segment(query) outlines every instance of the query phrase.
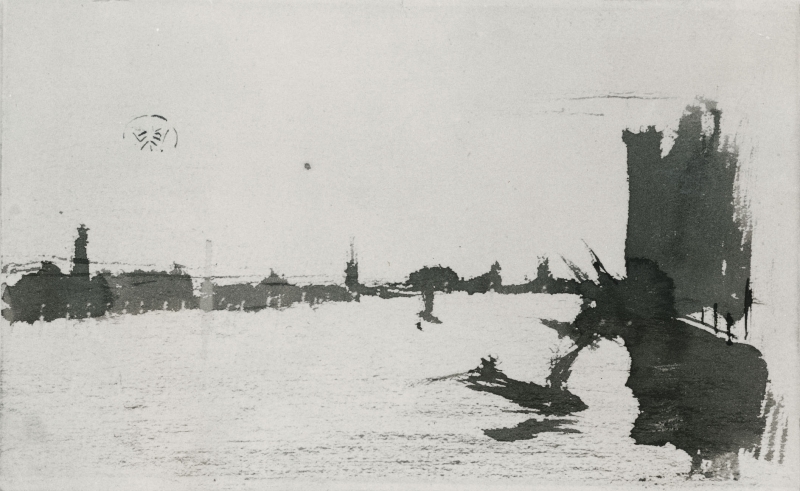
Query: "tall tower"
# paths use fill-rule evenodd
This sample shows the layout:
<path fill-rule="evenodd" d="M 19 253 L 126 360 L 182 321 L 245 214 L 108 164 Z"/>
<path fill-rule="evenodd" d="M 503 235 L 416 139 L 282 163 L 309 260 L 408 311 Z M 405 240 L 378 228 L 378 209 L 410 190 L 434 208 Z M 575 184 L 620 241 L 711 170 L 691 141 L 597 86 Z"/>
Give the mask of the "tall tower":
<path fill-rule="evenodd" d="M 72 276 L 84 277 L 88 278 L 90 276 L 89 265 L 89 260 L 87 254 L 88 235 L 87 233 L 89 229 L 82 223 L 78 229 L 78 237 L 75 241 L 75 245 L 73 261 L 73 265 L 71 273 Z"/>
<path fill-rule="evenodd" d="M 629 183 L 629 203 L 627 233 L 625 248 L 626 265 L 635 266 L 640 258 L 652 261 L 674 281 L 675 307 L 680 315 L 699 313 L 717 303 L 722 316 L 730 312 L 735 320 L 743 316 L 746 291 L 749 287 L 751 244 L 747 210 L 737 205 L 738 152 L 734 144 L 720 141 L 720 112 L 714 103 L 704 100 L 704 106 L 689 106 L 680 120 L 673 146 L 663 158 L 660 149 L 663 134 L 652 127 L 637 133 L 625 130 L 622 137 L 626 146 Z M 706 120 L 713 127 L 703 128 Z M 628 268 L 628 276 L 635 273 Z"/>
<path fill-rule="evenodd" d="M 350 250 L 350 260 L 347 262 L 345 272 L 345 285 L 351 292 L 357 290 L 359 286 L 359 282 L 358 265 L 354 247 L 354 239 L 351 239 Z"/>

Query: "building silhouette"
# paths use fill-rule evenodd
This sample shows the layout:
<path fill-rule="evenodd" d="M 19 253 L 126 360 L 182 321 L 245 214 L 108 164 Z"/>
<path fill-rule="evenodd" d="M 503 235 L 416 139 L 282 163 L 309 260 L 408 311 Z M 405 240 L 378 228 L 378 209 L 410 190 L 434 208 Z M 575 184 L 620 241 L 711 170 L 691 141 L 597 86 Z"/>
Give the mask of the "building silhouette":
<path fill-rule="evenodd" d="M 74 246 L 74 256 L 72 260 L 73 264 L 71 275 L 75 277 L 90 277 L 89 265 L 89 261 L 87 253 L 88 237 L 88 229 L 82 223 L 78 229 L 78 237 L 75 241 Z"/>
<path fill-rule="evenodd" d="M 137 270 L 116 275 L 104 274 L 113 296 L 113 300 L 110 311 L 115 314 L 137 314 L 157 310 L 169 310 L 174 311 L 196 307 L 197 301 L 194 296 L 191 276 L 185 273 L 179 265 L 175 264 L 173 270 L 169 272 L 161 271 L 147 271 Z"/>
<path fill-rule="evenodd" d="M 57 265 L 44 260 L 38 272 L 24 275 L 15 285 L 7 287 L 3 294 L 3 300 L 9 307 L 3 310 L 3 317 L 10 322 L 18 321 L 32 323 L 38 320 L 50 321 L 59 318 L 79 318 L 96 317 L 104 315 L 112 305 L 113 298 L 106 279 L 101 275 L 90 278 L 87 250 L 88 238 L 88 229 L 82 224 L 78 229 L 78 237 L 75 242 L 72 272 L 68 275 L 64 274 Z"/>
<path fill-rule="evenodd" d="M 641 132 L 624 131 L 622 137 L 626 146 L 630 197 L 625 256 L 629 276 L 634 273 L 631 269 L 632 260 L 645 259 L 651 261 L 674 281 L 675 308 L 679 316 L 703 312 L 718 303 L 720 316 L 730 312 L 736 320 L 744 314 L 744 298 L 749 287 L 751 245 L 749 233 L 741 209 L 737 207 L 738 154 L 735 148 L 726 141 L 720 142 L 720 126 L 721 112 L 713 102 L 704 102 L 702 106 L 690 106 L 680 121 L 673 147 L 665 157 L 661 155 L 662 133 L 652 126 Z M 711 124 L 704 132 L 704 119 Z"/>

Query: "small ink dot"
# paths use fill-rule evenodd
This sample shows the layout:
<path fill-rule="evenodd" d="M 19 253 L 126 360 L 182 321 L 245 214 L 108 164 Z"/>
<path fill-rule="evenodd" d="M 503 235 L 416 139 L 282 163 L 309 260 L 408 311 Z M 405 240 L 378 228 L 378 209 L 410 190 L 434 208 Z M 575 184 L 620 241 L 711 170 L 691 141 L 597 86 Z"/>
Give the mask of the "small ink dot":
<path fill-rule="evenodd" d="M 311 168 L 311 167 L 310 163 L 305 163 L 304 166 L 306 170 L 310 170 Z"/>

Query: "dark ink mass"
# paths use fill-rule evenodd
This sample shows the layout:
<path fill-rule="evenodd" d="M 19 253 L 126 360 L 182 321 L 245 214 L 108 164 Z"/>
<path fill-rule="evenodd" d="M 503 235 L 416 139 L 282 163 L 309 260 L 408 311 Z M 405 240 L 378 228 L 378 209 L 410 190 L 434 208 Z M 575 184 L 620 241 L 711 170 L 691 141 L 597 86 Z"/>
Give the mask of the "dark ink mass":
<path fill-rule="evenodd" d="M 60 318 L 74 318 L 98 317 L 108 314 L 120 315 L 125 314 L 135 315 L 155 311 L 178 311 L 186 309 L 257 311 L 266 308 L 287 308 L 294 304 L 304 302 L 312 306 L 327 302 L 348 302 L 355 298 L 347 288 L 337 285 L 294 285 L 274 272 L 257 284 L 243 283 L 217 286 L 211 277 L 204 279 L 199 292 L 194 291 L 192 277 L 176 262 L 171 271 L 149 271 L 137 270 L 116 274 L 103 270 L 90 279 L 88 251 L 88 229 L 81 225 L 75 244 L 72 273 L 66 275 L 52 262 L 44 261 L 36 272 L 25 274 L 15 285 L 4 285 L 3 300 L 8 307 L 2 310 L 4 318 L 11 322 L 24 322 L 49 321 Z"/>
<path fill-rule="evenodd" d="M 622 132 L 627 149 L 630 191 L 629 214 L 625 252 L 627 278 L 608 291 L 614 299 L 604 305 L 624 305 L 626 313 L 605 320 L 624 325 L 619 332 L 632 358 L 631 374 L 627 383 L 640 403 L 641 412 L 631 433 L 637 443 L 659 445 L 669 442 L 693 456 L 692 472 L 701 472 L 702 461 L 729 460 L 730 477 L 738 478 L 738 450 L 756 450 L 766 423 L 760 412 L 769 374 L 760 352 L 751 346 L 732 343 L 734 322 L 747 315 L 752 305 L 750 278 L 751 243 L 745 209 L 737 202 L 738 157 L 736 149 L 727 139 L 721 142 L 720 123 L 722 113 L 713 102 L 705 101 L 702 106 L 689 106 L 679 124 L 673 148 L 663 159 L 660 153 L 662 134 L 651 127 L 642 133 Z M 724 315 L 728 342 L 674 318 L 699 313 L 702 320 L 710 309 L 716 331 L 718 315 Z M 711 122 L 710 129 L 703 129 L 703 118 Z"/>
<path fill-rule="evenodd" d="M 722 113 L 713 102 L 706 101 L 703 106 L 691 106 L 680 121 L 673 147 L 666 156 L 661 157 L 662 133 L 651 127 L 639 134 L 624 130 L 623 139 L 628 150 L 629 212 L 625 253 L 626 259 L 644 258 L 655 262 L 662 271 L 671 278 L 675 286 L 675 309 L 680 316 L 709 311 L 715 303 L 723 316 L 729 313 L 737 321 L 749 307 L 743 299 L 752 293 L 749 288 L 751 244 L 746 211 L 737 201 L 738 156 L 736 148 L 727 138 L 721 141 L 720 122 Z M 703 118 L 711 121 L 712 127 L 704 131 Z"/>
<path fill-rule="evenodd" d="M 737 150 L 728 142 L 720 143 L 720 112 L 712 102 L 704 102 L 705 107 L 690 106 L 680 122 L 674 146 L 666 157 L 661 158 L 661 133 L 651 127 L 640 133 L 622 132 L 627 149 L 630 192 L 629 214 L 625 252 L 626 276 L 618 279 L 609 274 L 596 254 L 590 251 L 598 280 L 582 280 L 577 291 L 584 298 L 584 307 L 571 326 L 550 321 L 544 324 L 573 339 L 577 350 L 599 339 L 622 339 L 632 360 L 628 384 L 641 407 L 631 435 L 638 444 L 659 445 L 670 443 L 692 456 L 692 472 L 738 479 L 738 452 L 743 449 L 757 452 L 766 422 L 761 409 L 769 374 L 760 352 L 752 346 L 733 343 L 735 321 L 747 315 L 752 304 L 750 273 L 750 240 L 744 210 L 737 208 L 736 181 L 738 174 Z M 705 310 L 711 310 L 714 332 L 718 332 L 718 317 L 725 321 L 727 341 L 678 319 L 693 314 L 705 321 Z M 711 131 L 703 131 L 703 117 L 712 120 Z M 711 462 L 711 471 L 703 471 L 703 461 Z M 564 369 L 554 370 L 553 375 L 564 374 Z"/>
<path fill-rule="evenodd" d="M 2 310 L 3 317 L 10 322 L 19 321 L 32 323 L 38 320 L 49 321 L 59 318 L 76 318 L 99 317 L 106 313 L 113 300 L 109 285 L 103 276 L 90 277 L 87 249 L 89 229 L 82 225 L 78 229 L 78 237 L 75 242 L 75 249 L 71 274 L 64 274 L 53 262 L 43 261 L 38 272 L 23 275 L 15 285 L 6 287 L 3 293 L 3 300 L 8 307 Z"/>
<path fill-rule="evenodd" d="M 681 120 L 673 148 L 665 157 L 661 158 L 661 133 L 651 127 L 640 133 L 623 131 L 623 140 L 627 147 L 630 194 L 625 260 L 626 275 L 620 279 L 609 274 L 598 256 L 589 249 L 597 280 L 570 264 L 575 280 L 556 280 L 549 274 L 548 261 L 541 261 L 536 279 L 524 285 L 502 287 L 499 280 L 493 290 L 507 294 L 527 291 L 574 292 L 583 297 L 583 309 L 572 323 L 545 320 L 541 322 L 575 343 L 571 352 L 552 360 L 547 387 L 511 380 L 498 372 L 492 357 L 472 373 L 470 388 L 498 394 L 543 414 L 565 415 L 580 409 L 579 399 L 562 389 L 581 350 L 603 339 L 622 339 L 632 361 L 627 385 L 639 402 L 640 412 L 630 434 L 638 444 L 662 446 L 669 443 L 693 457 L 691 472 L 716 477 L 739 479 L 738 454 L 742 449 L 758 453 L 766 422 L 762 404 L 765 399 L 769 372 L 760 352 L 752 346 L 736 343 L 735 322 L 744 317 L 744 338 L 754 297 L 750 277 L 750 239 L 745 209 L 737 201 L 738 160 L 731 142 L 720 143 L 720 112 L 712 102 L 704 102 L 704 107 L 690 106 Z M 552 423 L 529 420 L 513 428 L 484 431 L 488 437 L 503 440 L 531 438 L 536 429 Z M 714 333 L 693 326 L 679 319 L 691 315 L 706 323 L 707 314 Z M 488 291 L 487 276 L 469 284 L 471 292 Z M 703 130 L 703 119 L 713 122 L 708 130 Z M 717 331 L 725 334 L 727 339 L 718 338 Z"/>
<path fill-rule="evenodd" d="M 563 427 L 562 425 L 572 423 L 572 421 L 563 419 L 546 419 L 544 420 L 530 419 L 518 424 L 512 428 L 489 429 L 483 430 L 485 435 L 497 441 L 505 441 L 509 442 L 521 440 L 528 440 L 536 437 L 538 434 L 547 432 L 558 433 L 582 433 L 574 428 Z"/>
<path fill-rule="evenodd" d="M 639 320 L 623 339 L 631 357 L 631 370 L 627 384 L 640 404 L 640 413 L 630 434 L 638 444 L 661 446 L 669 442 L 693 457 L 692 470 L 700 473 L 703 460 L 715 461 L 728 460 L 736 466 L 740 449 L 753 451 L 759 446 L 765 427 L 765 420 L 761 415 L 761 408 L 765 395 L 768 376 L 766 364 L 757 349 L 745 344 L 730 345 L 714 335 L 679 321 Z"/>
<path fill-rule="evenodd" d="M 546 387 L 534 383 L 517 381 L 508 377 L 497 368 L 497 359 L 491 356 L 481 359 L 481 365 L 468 373 L 465 380 L 468 388 L 477 391 L 486 392 L 506 398 L 524 408 L 535 410 L 543 415 L 563 416 L 584 410 L 588 407 L 583 403 L 579 397 L 560 387 Z"/>
<path fill-rule="evenodd" d="M 433 315 L 434 292 L 438 291 L 446 293 L 454 290 L 457 286 L 459 282 L 459 277 L 451 268 L 439 266 L 429 267 L 426 266 L 410 274 L 408 279 L 407 284 L 412 290 L 420 292 L 424 304 L 424 308 L 419 314 L 420 318 L 428 322 L 435 323 L 442 323 L 439 319 Z"/>
<path fill-rule="evenodd" d="M 268 308 L 286 308 L 298 303 L 304 302 L 312 306 L 327 302 L 347 302 L 352 301 L 353 297 L 347 289 L 338 285 L 306 285 L 300 286 L 291 284 L 284 278 L 272 271 L 269 276 L 257 284 L 213 285 L 214 310 L 231 310 L 256 311 Z"/>
<path fill-rule="evenodd" d="M 196 307 L 191 276 L 184 272 L 180 265 L 175 264 L 173 270 L 169 272 L 146 271 L 136 270 L 132 272 L 115 275 L 107 273 L 102 273 L 113 293 L 113 301 L 110 312 L 116 314 L 138 314 L 156 310 L 170 310 L 174 311 Z"/>
<path fill-rule="evenodd" d="M 575 350 L 553 363 L 550 376 L 551 386 L 556 386 L 552 378 L 563 381 L 577 351 L 600 339 L 622 339 L 631 358 L 630 374 L 626 384 L 639 402 L 640 412 L 630 436 L 639 444 L 662 446 L 668 442 L 693 457 L 692 472 L 701 473 L 703 460 L 719 463 L 721 458 L 731 464 L 720 469 L 737 469 L 739 449 L 757 450 L 764 430 L 765 420 L 761 410 L 768 379 L 767 367 L 758 350 L 749 345 L 731 344 L 713 334 L 676 319 L 668 301 L 672 291 L 671 282 L 650 261 L 638 260 L 628 265 L 631 276 L 619 279 L 610 275 L 595 256 L 594 265 L 599 279 L 595 282 L 587 280 L 581 284 L 581 295 L 593 305 L 584 308 L 571 325 L 550 321 L 543 322 L 562 336 L 569 336 L 575 343 Z M 738 477 L 732 470 L 728 477 Z"/>

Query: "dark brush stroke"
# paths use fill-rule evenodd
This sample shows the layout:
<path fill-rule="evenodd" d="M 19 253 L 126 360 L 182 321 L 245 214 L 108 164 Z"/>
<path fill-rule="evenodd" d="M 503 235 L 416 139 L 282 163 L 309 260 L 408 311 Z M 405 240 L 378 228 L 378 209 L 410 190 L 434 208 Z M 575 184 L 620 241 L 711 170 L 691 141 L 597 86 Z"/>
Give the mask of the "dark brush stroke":
<path fill-rule="evenodd" d="M 171 272 L 159 271 L 148 271 L 136 270 L 132 272 L 113 275 L 108 273 L 104 274 L 114 296 L 113 303 L 109 311 L 115 314 L 139 314 L 152 311 L 165 310 L 175 311 L 197 307 L 197 301 L 193 293 L 192 278 L 177 265 Z"/>
<path fill-rule="evenodd" d="M 764 402 L 762 410 L 760 416 L 766 420 L 766 419 L 770 414 L 775 407 L 776 402 L 771 391 L 767 391 Z M 754 456 L 757 460 L 759 458 L 762 450 L 761 446 L 757 446 L 754 451 Z"/>
<path fill-rule="evenodd" d="M 760 416 L 768 376 L 766 364 L 758 350 L 751 346 L 742 344 L 727 345 L 724 341 L 712 334 L 676 320 L 645 320 L 635 322 L 624 340 L 631 357 L 631 370 L 627 384 L 639 402 L 640 414 L 635 423 L 631 435 L 637 443 L 660 446 L 670 442 L 693 457 L 693 468 L 699 469 L 700 459 L 713 459 L 724 454 L 738 454 L 740 449 L 752 450 L 759 445 L 765 426 L 765 419 Z"/>
<path fill-rule="evenodd" d="M 434 293 L 438 291 L 445 292 L 465 292 L 469 294 L 496 292 L 502 294 L 547 293 L 577 293 L 579 282 L 586 278 L 572 279 L 554 278 L 550 270 L 548 258 L 540 258 L 536 278 L 525 283 L 508 285 L 503 284 L 500 265 L 497 261 L 491 265 L 488 272 L 469 279 L 460 278 L 451 268 L 442 266 L 424 267 L 412 273 L 404 284 L 390 284 L 375 286 L 366 286 L 359 281 L 358 261 L 351 245 L 351 256 L 345 267 L 345 286 L 358 300 L 362 295 L 377 296 L 384 298 L 406 297 L 421 294 L 425 307 L 419 316 L 434 323 L 438 321 L 432 314 Z"/>
<path fill-rule="evenodd" d="M 543 415 L 565 416 L 585 410 L 588 406 L 582 402 L 580 398 L 567 390 L 542 386 L 534 383 L 518 381 L 508 377 L 496 367 L 496 358 L 489 356 L 487 360 L 482 358 L 480 366 L 469 372 L 465 382 L 468 388 L 477 391 L 486 392 L 500 396 L 525 408 L 533 409 Z"/>
<path fill-rule="evenodd" d="M 627 94 L 619 94 L 611 93 L 609 94 L 566 98 L 563 100 L 581 100 L 604 99 L 625 99 L 654 100 L 666 100 L 675 99 L 674 97 L 658 96 L 639 95 Z"/>
<path fill-rule="evenodd" d="M 551 372 L 547 378 L 548 386 L 553 389 L 562 389 L 566 387 L 567 380 L 571 374 L 572 367 L 579 354 L 585 347 L 591 345 L 590 341 L 586 340 L 576 344 L 572 351 L 565 355 L 558 357 L 552 361 Z"/>
<path fill-rule="evenodd" d="M 783 410 L 783 405 L 781 400 L 775 401 L 771 392 L 768 397 L 768 402 L 772 402 L 765 405 L 765 410 L 763 414 L 767 417 L 771 416 L 771 422 L 767 432 L 767 451 L 763 459 L 767 461 L 772 461 L 775 455 L 777 435 Z M 779 449 L 779 455 L 782 450 L 783 449 Z"/>
<path fill-rule="evenodd" d="M 25 322 L 32 323 L 38 320 L 51 321 L 58 318 L 77 318 L 98 317 L 105 314 L 112 300 L 111 292 L 104 278 L 97 276 L 90 278 L 63 274 L 57 266 L 44 262 L 39 272 L 25 275 L 14 285 L 6 288 L 3 294 L 3 301 L 10 306 L 2 311 L 3 317 L 10 322 Z"/>
<path fill-rule="evenodd" d="M 350 258 L 345 267 L 345 286 L 357 302 L 361 296 L 376 296 L 384 299 L 415 296 L 417 292 L 411 292 L 407 284 L 389 284 L 374 286 L 367 286 L 360 282 L 359 277 L 359 266 L 353 242 L 351 240 Z"/>
<path fill-rule="evenodd" d="M 749 288 L 751 245 L 747 224 L 736 218 L 744 215 L 737 209 L 735 189 L 739 167 L 736 147 L 720 142 L 720 122 L 722 113 L 713 102 L 706 101 L 703 106 L 688 106 L 686 115 L 681 118 L 673 146 L 667 156 L 661 157 L 662 133 L 653 127 L 638 133 L 623 131 L 623 140 L 626 145 L 630 195 L 625 258 L 645 258 L 653 261 L 674 281 L 676 306 L 679 315 L 688 315 L 717 304 L 722 317 L 730 313 L 736 322 L 748 310 L 743 300 Z M 711 133 L 703 133 L 702 117 L 709 114 L 715 123 Z"/>
<path fill-rule="evenodd" d="M 354 300 L 353 296 L 349 293 L 347 289 L 337 285 L 308 285 L 300 287 L 305 294 L 305 302 L 312 306 L 327 302 L 349 302 Z"/>
<path fill-rule="evenodd" d="M 552 274 L 549 267 L 549 258 L 539 258 L 536 278 L 521 284 L 504 285 L 501 273 L 502 268 L 498 262 L 493 263 L 487 272 L 469 279 L 460 278 L 451 268 L 439 266 L 423 268 L 411 274 L 406 284 L 411 290 L 421 292 L 426 305 L 425 313 L 431 314 L 432 309 L 432 292 L 436 291 L 451 292 L 458 291 L 467 293 L 471 295 L 492 292 L 503 294 L 548 293 L 554 294 L 561 293 L 578 293 L 579 281 L 572 279 L 555 278 Z M 350 262 L 348 266 L 348 273 L 346 283 L 357 281 L 357 268 L 357 264 Z M 355 271 L 355 277 L 351 271 Z"/>
<path fill-rule="evenodd" d="M 579 345 L 599 339 L 622 339 L 631 358 L 631 370 L 626 384 L 639 402 L 640 413 L 630 434 L 637 444 L 662 446 L 669 442 L 692 457 L 691 473 L 703 473 L 703 460 L 712 461 L 709 477 L 738 478 L 738 454 L 741 448 L 763 454 L 759 448 L 771 405 L 776 404 L 767 397 L 765 411 L 760 410 L 766 395 L 768 370 L 760 352 L 752 346 L 733 343 L 737 336 L 730 330 L 736 320 L 749 315 L 753 300 L 750 272 L 750 240 L 748 226 L 737 218 L 748 214 L 736 208 L 736 184 L 738 165 L 736 150 L 720 142 L 720 112 L 713 102 L 705 102 L 703 107 L 690 106 L 680 122 L 674 146 L 666 157 L 661 158 L 661 133 L 651 127 L 641 133 L 623 132 L 623 140 L 627 147 L 630 195 L 625 258 L 626 276 L 618 279 L 609 274 L 596 254 L 590 250 L 597 280 L 593 281 L 580 272 L 578 292 L 584 300 L 582 310 L 569 329 L 560 323 L 544 322 Z M 703 321 L 728 334 L 728 341 L 677 319 L 704 309 L 713 310 L 713 320 Z M 764 458 L 773 459 L 777 427 L 769 429 L 771 442 Z M 703 114 L 710 115 L 715 125 L 709 133 L 702 132 Z"/>
<path fill-rule="evenodd" d="M 538 434 L 546 432 L 565 433 L 581 433 L 580 431 L 572 428 L 563 428 L 562 425 L 572 423 L 574 421 L 562 419 L 547 419 L 540 421 L 536 419 L 529 419 L 511 428 L 487 429 L 483 430 L 485 435 L 497 441 L 511 442 L 521 440 L 529 440 L 535 438 Z"/>
<path fill-rule="evenodd" d="M 539 261 L 537 268 L 537 276 L 532 280 L 523 284 L 515 285 L 503 285 L 496 291 L 506 294 L 539 293 L 557 294 L 562 293 L 569 293 L 573 294 L 578 293 L 578 288 L 579 282 L 574 279 L 555 278 L 552 274 L 549 264 L 549 258 L 543 256 Z"/>
<path fill-rule="evenodd" d="M 486 293 L 490 291 L 501 291 L 503 288 L 501 274 L 500 276 L 501 267 L 497 261 L 490 268 L 489 272 L 480 275 L 468 280 L 461 280 L 457 282 L 455 289 L 459 291 L 464 291 L 471 295 L 478 293 Z"/>
<path fill-rule="evenodd" d="M 584 116 L 601 117 L 605 117 L 604 113 L 580 112 L 567 112 L 563 109 L 556 111 L 555 110 L 549 111 L 536 112 L 532 114 L 558 114 L 566 116 Z"/>
<path fill-rule="evenodd" d="M 597 256 L 591 253 L 598 280 L 581 282 L 580 293 L 585 298 L 584 307 L 568 330 L 559 324 L 544 323 L 563 331 L 579 345 L 598 339 L 622 339 L 631 359 L 630 375 L 626 383 L 639 403 L 640 413 L 630 434 L 637 444 L 662 446 L 669 442 L 692 457 L 692 473 L 701 472 L 702 460 L 718 461 L 722 459 L 730 464 L 726 469 L 738 469 L 738 450 L 743 449 L 757 451 L 764 431 L 766 416 L 761 407 L 766 394 L 768 375 L 766 364 L 757 348 L 748 345 L 727 343 L 713 334 L 677 320 L 669 300 L 674 289 L 669 278 L 654 262 L 642 259 L 628 260 L 626 267 L 631 276 L 615 279 L 605 269 Z M 721 467 L 716 471 L 735 478 L 738 471 L 726 471 Z"/>
<path fill-rule="evenodd" d="M 461 378 L 466 376 L 471 372 L 459 372 L 461 373 L 456 373 L 448 375 L 443 376 L 433 377 L 427 378 L 415 383 L 410 385 L 427 385 L 436 382 L 444 381 L 454 379 Z"/>
<path fill-rule="evenodd" d="M 434 294 L 436 291 L 445 292 L 453 291 L 458 285 L 460 281 L 459 276 L 450 268 L 439 265 L 431 267 L 426 266 L 410 274 L 406 284 L 412 290 L 420 292 L 424 305 L 424 309 L 418 314 L 422 320 L 432 323 L 442 323 L 439 319 L 433 315 L 433 310 Z"/>
<path fill-rule="evenodd" d="M 570 270 L 578 282 L 583 282 L 589 279 L 588 275 L 583 271 L 576 265 L 571 261 L 567 259 L 563 256 L 560 257 Z"/>
<path fill-rule="evenodd" d="M 783 464 L 784 460 L 785 453 L 785 449 L 788 437 L 788 424 L 783 427 L 780 445 L 779 464 Z"/>
<path fill-rule="evenodd" d="M 753 291 L 750 284 L 750 278 L 748 277 L 745 284 L 744 307 L 743 315 L 744 319 L 744 338 L 747 339 L 749 332 L 749 326 L 750 316 L 752 311 L 753 299 Z"/>
<path fill-rule="evenodd" d="M 625 252 L 627 277 L 623 281 L 609 282 L 592 292 L 598 307 L 582 312 L 576 320 L 577 329 L 607 337 L 617 335 L 623 339 L 631 357 L 631 372 L 627 383 L 640 403 L 640 412 L 631 434 L 637 443 L 652 445 L 671 443 L 692 456 L 692 473 L 700 472 L 703 459 L 711 460 L 721 476 L 738 478 L 738 453 L 741 448 L 758 452 L 767 414 L 760 412 L 768 378 L 767 367 L 760 352 L 752 346 L 732 343 L 736 337 L 731 331 L 735 321 L 745 316 L 747 323 L 754 298 L 750 282 L 751 243 L 749 226 L 737 217 L 747 216 L 746 210 L 737 209 L 738 156 L 736 148 L 720 140 L 721 112 L 713 101 L 704 101 L 702 106 L 689 106 L 680 121 L 673 147 L 665 157 L 661 157 L 662 133 L 651 127 L 640 133 L 624 131 L 622 137 L 627 149 L 630 198 Z M 712 324 L 717 332 L 720 316 L 724 322 L 727 341 L 675 318 L 713 308 Z M 709 115 L 714 122 L 710 133 L 702 131 L 702 118 Z M 772 459 L 772 443 L 764 458 Z M 721 459 L 728 462 L 727 467 L 715 464 Z M 770 428 L 770 439 L 778 429 Z M 602 271 L 599 278 L 611 277 Z"/>
<path fill-rule="evenodd" d="M 256 285 L 249 284 L 219 285 L 213 285 L 213 310 L 232 310 L 257 311 L 268 308 L 284 309 L 298 303 L 304 302 L 312 306 L 327 302 L 348 302 L 354 300 L 354 295 L 349 292 L 347 288 L 336 285 L 309 285 L 299 286 L 291 284 L 284 278 L 278 275 L 273 271 L 269 276 Z"/>
<path fill-rule="evenodd" d="M 576 337 L 577 332 L 575 330 L 575 326 L 573 322 L 561 322 L 556 320 L 550 319 L 540 319 L 540 322 L 544 325 L 556 331 L 559 339 L 566 337 Z"/>

